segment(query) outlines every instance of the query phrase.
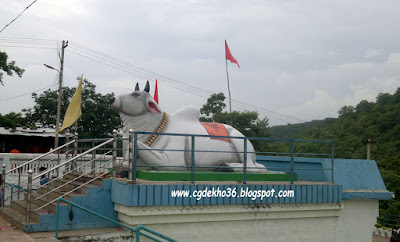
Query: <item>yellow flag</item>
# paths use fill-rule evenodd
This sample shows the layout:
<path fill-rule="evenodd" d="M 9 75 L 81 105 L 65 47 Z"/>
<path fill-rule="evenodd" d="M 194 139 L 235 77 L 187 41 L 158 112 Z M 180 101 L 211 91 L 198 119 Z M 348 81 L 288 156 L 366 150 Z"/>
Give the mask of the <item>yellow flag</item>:
<path fill-rule="evenodd" d="M 82 113 L 81 110 L 82 89 L 82 80 L 83 76 L 82 74 L 79 85 L 67 109 L 65 114 L 64 119 L 62 126 L 57 132 L 57 133 L 74 124 L 78 120 Z"/>

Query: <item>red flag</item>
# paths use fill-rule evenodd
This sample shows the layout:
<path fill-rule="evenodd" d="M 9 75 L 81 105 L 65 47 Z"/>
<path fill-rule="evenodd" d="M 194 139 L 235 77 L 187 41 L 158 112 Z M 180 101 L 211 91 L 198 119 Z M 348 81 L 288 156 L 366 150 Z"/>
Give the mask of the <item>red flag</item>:
<path fill-rule="evenodd" d="M 154 100 L 155 100 L 157 104 L 159 104 L 158 95 L 158 91 L 157 80 L 156 78 L 155 91 L 154 96 Z"/>
<path fill-rule="evenodd" d="M 240 69 L 240 64 L 239 66 L 238 62 L 232 55 L 227 44 L 226 39 L 225 42 L 225 47 L 226 55 L 226 59 L 231 61 L 233 63 L 237 64 Z"/>

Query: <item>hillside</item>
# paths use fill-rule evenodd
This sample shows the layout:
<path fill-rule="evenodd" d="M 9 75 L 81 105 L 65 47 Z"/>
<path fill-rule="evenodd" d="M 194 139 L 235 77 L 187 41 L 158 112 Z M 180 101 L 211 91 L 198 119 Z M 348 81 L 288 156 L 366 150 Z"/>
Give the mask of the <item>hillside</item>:
<path fill-rule="evenodd" d="M 386 93 L 382 93 L 378 95 L 375 102 L 362 101 L 354 107 L 352 106 L 345 106 L 340 109 L 338 118 L 330 118 L 323 120 L 317 120 L 305 123 L 272 127 L 271 126 L 270 130 L 275 138 L 289 138 L 331 140 L 335 141 L 335 157 L 342 158 L 366 159 L 366 146 L 362 141 L 366 139 L 371 139 L 376 142 L 372 147 L 372 159 L 376 160 L 388 190 L 394 192 L 396 197 L 395 200 L 381 202 L 381 206 L 382 212 L 400 215 L 400 87 L 393 95 Z M 295 152 L 303 152 L 300 146 Z"/>

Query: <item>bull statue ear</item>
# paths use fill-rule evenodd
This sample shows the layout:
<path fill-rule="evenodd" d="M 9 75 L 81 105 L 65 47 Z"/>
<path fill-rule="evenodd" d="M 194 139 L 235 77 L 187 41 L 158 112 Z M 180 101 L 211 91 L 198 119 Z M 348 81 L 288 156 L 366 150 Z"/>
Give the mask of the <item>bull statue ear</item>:
<path fill-rule="evenodd" d="M 145 92 L 149 92 L 150 90 L 149 80 L 148 82 L 147 80 L 146 85 L 144 89 Z"/>
<path fill-rule="evenodd" d="M 151 98 L 148 98 L 147 101 L 147 107 L 150 111 L 150 112 L 158 114 L 162 113 L 162 111 L 158 104 Z"/>
<path fill-rule="evenodd" d="M 135 91 L 139 91 L 139 85 L 140 84 L 136 83 Z"/>

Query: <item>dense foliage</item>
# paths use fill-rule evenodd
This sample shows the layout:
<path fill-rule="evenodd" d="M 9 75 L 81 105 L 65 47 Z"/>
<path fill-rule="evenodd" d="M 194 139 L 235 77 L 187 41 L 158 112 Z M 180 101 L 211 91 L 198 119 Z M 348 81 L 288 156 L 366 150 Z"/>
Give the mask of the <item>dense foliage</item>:
<path fill-rule="evenodd" d="M 8 61 L 8 57 L 7 53 L 3 52 L 0 51 L 0 84 L 3 85 L 3 74 L 6 73 L 7 75 L 12 76 L 13 74 L 14 73 L 21 77 L 24 71 L 25 70 L 15 65 L 16 64 L 15 61 L 7 62 Z"/>
<path fill-rule="evenodd" d="M 0 127 L 8 127 L 13 128 L 18 127 L 25 126 L 26 122 L 24 117 L 23 117 L 21 113 L 18 113 L 12 112 L 5 115 L 1 115 L 0 113 Z"/>
<path fill-rule="evenodd" d="M 243 111 L 234 111 L 230 114 L 229 112 L 224 111 L 226 106 L 224 102 L 225 98 L 224 93 L 220 93 L 216 94 L 212 94 L 210 98 L 208 98 L 207 102 L 200 110 L 201 114 L 200 121 L 205 122 L 215 122 L 227 124 L 231 125 L 237 129 L 247 137 L 269 137 L 271 134 L 268 129 L 268 119 L 266 118 L 260 119 L 257 112 Z M 266 149 L 266 143 L 261 141 L 252 141 L 253 144 L 256 150 L 262 150 Z"/>
<path fill-rule="evenodd" d="M 115 95 L 112 93 L 104 95 L 95 91 L 96 86 L 92 83 L 85 79 L 83 82 L 82 99 L 82 115 L 78 122 L 78 132 L 80 136 L 87 137 L 100 137 L 111 136 L 112 130 L 121 128 L 121 121 L 118 113 L 110 108 L 108 104 L 108 100 Z M 58 91 L 49 89 L 39 95 L 35 93 L 31 95 L 35 99 L 35 104 L 33 108 L 25 109 L 23 111 L 25 115 L 26 125 L 30 126 L 39 125 L 45 127 L 55 128 L 56 120 Z M 64 87 L 63 90 L 61 110 L 61 122 L 62 122 L 65 112 L 77 88 Z"/>
<path fill-rule="evenodd" d="M 381 201 L 381 212 L 400 215 L 400 112 L 400 87 L 393 95 L 386 93 L 382 93 L 378 95 L 375 102 L 361 101 L 357 106 L 344 106 L 338 111 L 339 117 L 305 123 L 273 127 L 270 129 L 275 137 L 279 137 L 308 139 L 331 140 L 335 141 L 335 157 L 343 158 L 366 159 L 366 146 L 364 142 L 367 139 L 371 139 L 377 143 L 372 144 L 372 159 L 376 160 L 387 189 L 395 193 L 395 200 Z M 301 147 L 295 152 L 302 152 Z"/>

